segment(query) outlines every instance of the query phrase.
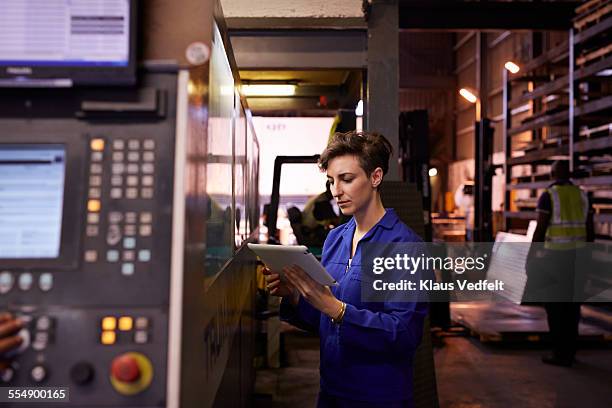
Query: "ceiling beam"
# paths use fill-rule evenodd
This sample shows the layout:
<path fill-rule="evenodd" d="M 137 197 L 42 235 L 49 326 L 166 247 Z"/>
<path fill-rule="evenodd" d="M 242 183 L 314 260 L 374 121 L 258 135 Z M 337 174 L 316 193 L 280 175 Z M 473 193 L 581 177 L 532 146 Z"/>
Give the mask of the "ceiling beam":
<path fill-rule="evenodd" d="M 362 30 L 324 31 L 291 31 L 283 30 L 269 31 L 245 30 L 235 31 L 231 30 L 230 35 L 233 50 L 238 67 L 242 70 L 250 70 L 281 69 L 285 70 L 300 69 L 364 69 L 367 65 L 367 43 L 366 32 Z"/>
<path fill-rule="evenodd" d="M 421 1 L 399 0 L 399 29 L 467 30 L 565 30 L 571 27 L 576 7 L 582 2 L 572 1 L 514 1 L 510 2 L 492 1 L 473 1 L 469 2 L 459 1 Z"/>

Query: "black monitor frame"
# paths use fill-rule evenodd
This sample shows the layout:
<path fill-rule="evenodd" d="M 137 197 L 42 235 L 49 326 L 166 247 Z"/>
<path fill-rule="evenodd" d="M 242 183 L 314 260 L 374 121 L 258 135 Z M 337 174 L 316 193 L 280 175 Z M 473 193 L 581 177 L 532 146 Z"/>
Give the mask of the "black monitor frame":
<path fill-rule="evenodd" d="M 121 86 L 132 85 L 136 83 L 137 45 L 138 0 L 129 0 L 129 43 L 128 62 L 126 66 L 107 66 L 103 67 L 70 65 L 66 66 L 12 65 L 7 65 L 0 60 L 0 87 L 21 87 L 25 88 L 36 87 L 63 87 L 92 85 Z"/>
<path fill-rule="evenodd" d="M 6 145 L 27 147 L 34 145 L 40 146 L 47 145 L 62 145 L 65 149 L 65 172 L 63 202 L 60 249 L 58 258 L 0 258 L 0 264 L 3 270 L 46 271 L 69 270 L 75 269 L 79 266 L 83 216 L 85 208 L 85 185 L 87 181 L 83 179 L 83 175 L 88 173 L 85 170 L 86 144 L 84 137 L 75 134 L 61 135 L 41 132 L 37 137 L 21 133 L 19 136 L 3 136 L 0 142 L 0 147 Z"/>

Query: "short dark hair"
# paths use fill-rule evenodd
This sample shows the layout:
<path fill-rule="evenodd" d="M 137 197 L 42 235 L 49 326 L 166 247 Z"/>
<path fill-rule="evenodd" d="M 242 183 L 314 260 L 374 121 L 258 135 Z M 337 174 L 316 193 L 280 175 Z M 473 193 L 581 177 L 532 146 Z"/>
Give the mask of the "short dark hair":
<path fill-rule="evenodd" d="M 321 155 L 318 163 L 321 170 L 327 170 L 330 161 L 337 157 L 345 155 L 353 155 L 357 157 L 362 168 L 368 176 L 379 166 L 385 175 L 388 171 L 389 165 L 389 159 L 393 151 L 391 143 L 381 134 L 374 132 L 350 131 L 343 133 L 335 133 L 325 149 Z"/>

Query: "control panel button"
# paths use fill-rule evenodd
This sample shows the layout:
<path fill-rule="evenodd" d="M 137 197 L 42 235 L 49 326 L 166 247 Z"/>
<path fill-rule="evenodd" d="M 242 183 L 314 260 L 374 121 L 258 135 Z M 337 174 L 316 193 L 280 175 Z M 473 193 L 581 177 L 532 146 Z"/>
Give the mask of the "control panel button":
<path fill-rule="evenodd" d="M 145 139 L 143 142 L 143 148 L 146 150 L 151 150 L 155 149 L 155 140 L 151 139 Z"/>
<path fill-rule="evenodd" d="M 154 164 L 152 163 L 145 163 L 141 165 L 142 169 L 142 172 L 145 174 L 152 174 L 154 171 Z"/>
<path fill-rule="evenodd" d="M 96 138 L 97 139 L 92 139 L 90 142 L 90 147 L 92 151 L 103 151 L 104 149 L 105 143 L 104 139 Z"/>
<path fill-rule="evenodd" d="M 123 181 L 123 180 L 122 176 L 118 175 L 116 175 L 111 177 L 111 185 L 115 187 L 120 186 L 122 185 Z"/>
<path fill-rule="evenodd" d="M 87 218 L 87 222 L 90 224 L 98 224 L 99 222 L 99 213 L 88 213 Z"/>
<path fill-rule="evenodd" d="M 135 238 L 131 237 L 125 237 L 123 241 L 123 247 L 127 249 L 131 249 L 135 248 L 136 244 L 136 242 Z"/>
<path fill-rule="evenodd" d="M 90 237 L 97 236 L 99 232 L 99 227 L 96 225 L 88 225 L 86 228 L 86 235 Z"/>
<path fill-rule="evenodd" d="M 116 325 L 117 323 L 116 318 L 111 316 L 108 316 L 103 318 L 101 324 L 102 330 L 107 331 L 111 331 L 116 329 Z"/>
<path fill-rule="evenodd" d="M 0 273 L 0 294 L 4 294 L 9 292 L 12 288 L 14 284 L 14 279 L 13 274 L 7 271 L 5 271 Z"/>
<path fill-rule="evenodd" d="M 50 291 L 53 287 L 53 275 L 50 273 L 42 273 L 39 278 L 39 288 L 44 292 Z"/>
<path fill-rule="evenodd" d="M 108 252 L 107 250 L 106 258 L 108 262 L 117 262 L 119 259 L 119 251 L 117 250 L 109 250 Z"/>
<path fill-rule="evenodd" d="M 70 373 L 70 377 L 73 382 L 78 385 L 85 385 L 89 383 L 94 379 L 95 375 L 95 370 L 92 364 L 85 362 L 78 362 L 71 368 Z"/>
<path fill-rule="evenodd" d="M 122 152 L 113 152 L 112 156 L 112 160 L 116 162 L 120 162 L 124 160 L 124 153 Z"/>
<path fill-rule="evenodd" d="M 14 377 L 15 373 L 15 369 L 12 367 L 8 367 L 1 371 L 0 372 L 0 381 L 6 383 L 11 382 Z"/>
<path fill-rule="evenodd" d="M 144 330 L 148 328 L 149 324 L 148 318 L 144 317 L 137 317 L 135 320 L 135 328 L 138 330 Z"/>
<path fill-rule="evenodd" d="M 96 187 L 91 187 L 93 188 L 89 188 L 88 194 L 89 198 L 93 198 L 98 199 L 101 197 L 101 189 Z"/>
<path fill-rule="evenodd" d="M 129 262 L 133 262 L 135 259 L 135 254 L 133 250 L 126 250 L 124 251 L 123 252 L 123 257 L 122 255 L 123 261 Z"/>
<path fill-rule="evenodd" d="M 138 165 L 136 164 L 128 164 L 127 167 L 127 172 L 130 174 L 134 174 L 138 173 Z"/>
<path fill-rule="evenodd" d="M 130 176 L 128 176 L 126 180 L 126 184 L 129 186 L 137 186 L 138 184 L 138 176 L 132 175 Z"/>
<path fill-rule="evenodd" d="M 138 344 L 144 344 L 148 342 L 148 333 L 145 331 L 136 331 L 134 335 L 134 342 Z"/>
<path fill-rule="evenodd" d="M 134 264 L 132 263 L 125 263 L 121 265 L 121 273 L 126 276 L 129 276 L 134 274 Z"/>
<path fill-rule="evenodd" d="M 19 276 L 18 285 L 20 290 L 25 291 L 29 290 L 32 286 L 33 282 L 33 277 L 31 273 L 23 273 Z"/>
<path fill-rule="evenodd" d="M 108 227 L 107 236 L 107 244 L 111 246 L 117 245 L 120 241 L 122 237 L 121 232 L 121 231 L 118 225 L 111 225 Z"/>
<path fill-rule="evenodd" d="M 91 199 L 92 200 L 88 200 L 88 202 L 87 207 L 89 212 L 99 212 L 101 207 L 101 204 L 99 200 Z"/>
<path fill-rule="evenodd" d="M 96 152 L 92 152 L 91 157 L 91 161 L 94 162 L 101 162 L 103 158 L 103 156 L 102 152 L 98 151 L 94 151 Z"/>
<path fill-rule="evenodd" d="M 40 316 L 36 321 L 36 329 L 40 331 L 46 331 L 50 329 L 52 325 L 52 323 L 51 318 L 47 316 Z"/>
<path fill-rule="evenodd" d="M 129 152 L 128 155 L 128 161 L 132 162 L 136 162 L 140 160 L 140 156 L 139 152 L 133 151 L 135 152 Z"/>
<path fill-rule="evenodd" d="M 32 348 L 37 351 L 41 351 L 45 349 L 47 346 L 49 342 L 49 334 L 46 332 L 37 332 L 35 335 L 34 340 L 32 344 Z"/>
<path fill-rule="evenodd" d="M 101 176 L 97 175 L 92 175 L 91 177 L 90 175 L 89 182 L 90 186 L 94 187 L 98 187 L 101 186 L 102 180 Z"/>
<path fill-rule="evenodd" d="M 140 141 L 135 139 L 130 139 L 128 142 L 128 149 L 133 150 L 138 150 L 140 147 Z"/>
<path fill-rule="evenodd" d="M 141 181 L 143 186 L 153 186 L 154 181 L 154 177 L 150 175 L 146 175 L 142 177 L 142 181 Z"/>
<path fill-rule="evenodd" d="M 137 226 L 129 224 L 131 225 L 125 225 L 124 228 L 124 234 L 127 236 L 132 236 L 136 235 L 136 227 Z"/>
<path fill-rule="evenodd" d="M 37 365 L 32 368 L 32 369 L 30 373 L 30 376 L 33 381 L 39 383 L 45 380 L 47 376 L 47 371 L 45 367 L 41 365 Z"/>
<path fill-rule="evenodd" d="M 101 340 L 100 340 L 103 345 L 111 345 L 115 343 L 116 341 L 116 333 L 113 331 L 103 331 L 101 335 Z"/>
<path fill-rule="evenodd" d="M 127 212 L 125 215 L 125 222 L 128 223 L 135 223 L 136 221 L 136 212 Z"/>
<path fill-rule="evenodd" d="M 144 212 L 140 213 L 140 222 L 143 223 L 151 223 L 152 221 L 152 213 L 147 211 L 148 212 Z"/>
<path fill-rule="evenodd" d="M 141 194 L 142 198 L 149 199 L 153 198 L 154 193 L 152 188 L 142 188 L 141 190 Z"/>
<path fill-rule="evenodd" d="M 101 174 L 102 172 L 102 165 L 97 163 L 92 163 L 90 166 L 90 173 L 93 174 Z"/>
<path fill-rule="evenodd" d="M 138 255 L 138 260 L 141 262 L 149 262 L 151 258 L 151 251 L 146 249 L 142 249 L 144 250 L 139 250 Z"/>
<path fill-rule="evenodd" d="M 123 218 L 123 216 L 121 212 L 118 212 L 114 211 L 109 213 L 109 222 L 112 224 L 116 224 L 121 222 Z"/>
<path fill-rule="evenodd" d="M 150 236 L 152 232 L 152 228 L 151 225 L 141 225 L 139 228 L 139 234 L 142 236 Z"/>
<path fill-rule="evenodd" d="M 131 199 L 136 199 L 138 196 L 138 190 L 135 188 L 131 187 L 126 189 L 126 198 Z"/>
<path fill-rule="evenodd" d="M 147 151 L 143 153 L 143 161 L 148 162 L 150 162 L 154 161 L 154 157 L 155 157 L 154 153 L 149 151 Z"/>
<path fill-rule="evenodd" d="M 152 363 L 144 354 L 133 352 L 129 352 L 115 357 L 112 361 L 110 369 L 110 380 L 113 387 L 117 392 L 123 395 L 135 395 L 147 389 L 150 385 L 152 381 L 154 372 Z"/>
<path fill-rule="evenodd" d="M 97 261 L 97 256 L 98 254 L 96 250 L 87 250 L 86 252 L 85 250 L 84 258 L 85 262 L 91 263 Z"/>
<path fill-rule="evenodd" d="M 120 331 L 127 331 L 132 330 L 133 325 L 133 321 L 132 317 L 128 316 L 123 316 L 119 318 L 118 325 Z"/>
<path fill-rule="evenodd" d="M 111 367 L 111 376 L 115 379 L 121 382 L 130 383 L 136 382 L 140 378 L 141 374 L 140 368 L 137 360 L 133 356 L 129 355 L 122 355 L 113 359 Z"/>
<path fill-rule="evenodd" d="M 117 139 L 113 141 L 113 149 L 116 150 L 122 150 L 125 148 L 125 144 L 124 140 L 120 139 Z"/>
<path fill-rule="evenodd" d="M 121 175 L 125 171 L 125 167 L 124 164 L 120 163 L 114 163 L 111 168 L 112 174 L 115 175 Z"/>

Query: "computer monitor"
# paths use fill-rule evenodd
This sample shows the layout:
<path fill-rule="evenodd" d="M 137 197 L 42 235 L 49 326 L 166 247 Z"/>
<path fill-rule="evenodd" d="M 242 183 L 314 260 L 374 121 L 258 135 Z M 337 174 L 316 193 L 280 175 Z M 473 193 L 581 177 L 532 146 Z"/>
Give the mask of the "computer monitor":
<path fill-rule="evenodd" d="M 1 2 L 0 25 L 0 86 L 44 87 L 100 84 L 111 85 L 131 84 L 135 82 L 135 42 L 136 0 L 6 0 Z"/>
<path fill-rule="evenodd" d="M 66 153 L 63 145 L 0 145 L 0 259 L 35 259 L 58 258 L 60 254 L 66 159 Z"/>

